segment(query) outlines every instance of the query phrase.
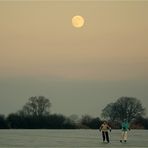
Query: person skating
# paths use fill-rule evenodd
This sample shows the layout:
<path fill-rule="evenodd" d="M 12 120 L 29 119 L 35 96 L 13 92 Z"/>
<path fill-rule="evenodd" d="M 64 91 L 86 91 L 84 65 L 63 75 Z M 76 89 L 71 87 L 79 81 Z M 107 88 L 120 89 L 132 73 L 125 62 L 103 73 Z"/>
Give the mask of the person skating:
<path fill-rule="evenodd" d="M 108 131 L 109 129 L 111 133 L 111 128 L 107 123 L 105 120 L 101 126 L 100 125 L 100 130 L 102 133 L 103 142 L 105 142 L 105 140 L 109 143 L 110 142 L 109 137 Z"/>
<path fill-rule="evenodd" d="M 124 120 L 121 125 L 121 128 L 122 130 L 120 142 L 122 143 L 123 141 L 126 142 L 127 142 L 127 131 L 130 130 L 128 121 L 125 119 Z"/>

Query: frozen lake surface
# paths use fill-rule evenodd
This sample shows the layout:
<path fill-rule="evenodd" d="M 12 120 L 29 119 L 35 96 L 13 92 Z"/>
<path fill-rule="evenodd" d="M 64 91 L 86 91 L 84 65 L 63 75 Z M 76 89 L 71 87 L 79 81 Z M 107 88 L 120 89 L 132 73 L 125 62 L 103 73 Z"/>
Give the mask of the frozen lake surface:
<path fill-rule="evenodd" d="M 17 147 L 35 148 L 39 147 L 42 148 L 46 147 L 51 148 L 101 148 L 106 147 L 117 148 L 122 147 L 127 148 L 131 147 L 136 148 L 146 147 L 148 148 L 148 131 L 146 130 L 132 130 L 128 132 L 128 142 L 126 143 L 119 143 L 121 132 L 120 130 L 112 130 L 110 134 L 110 141 L 112 142 L 108 143 L 110 144 L 104 143 L 102 141 L 101 133 L 97 130 L 0 130 L 0 147 L 12 147 L 19 148 Z"/>

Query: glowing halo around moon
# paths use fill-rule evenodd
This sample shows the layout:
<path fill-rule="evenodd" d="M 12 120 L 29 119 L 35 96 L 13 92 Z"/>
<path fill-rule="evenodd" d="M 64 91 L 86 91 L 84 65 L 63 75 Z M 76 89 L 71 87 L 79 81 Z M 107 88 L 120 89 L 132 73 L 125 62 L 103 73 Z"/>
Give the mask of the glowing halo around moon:
<path fill-rule="evenodd" d="M 84 26 L 84 22 L 85 22 L 83 17 L 79 15 L 77 15 L 72 18 L 72 23 L 73 27 L 78 28 L 80 28 Z"/>

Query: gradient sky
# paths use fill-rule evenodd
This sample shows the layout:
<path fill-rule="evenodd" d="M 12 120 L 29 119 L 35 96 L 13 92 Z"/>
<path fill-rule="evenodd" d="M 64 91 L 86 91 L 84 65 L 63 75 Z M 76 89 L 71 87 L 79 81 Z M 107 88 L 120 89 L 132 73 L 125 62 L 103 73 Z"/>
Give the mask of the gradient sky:
<path fill-rule="evenodd" d="M 93 116 L 100 116 L 101 110 L 109 103 L 123 96 L 135 97 L 141 100 L 144 107 L 148 108 L 148 2 L 144 1 L 119 1 L 78 1 L 59 1 L 31 1 L 4 1 L 0 1 L 0 114 L 6 114 L 19 110 L 27 101 L 29 97 L 34 96 L 42 95 L 50 99 L 52 104 L 51 113 L 61 113 L 67 115 L 76 114 L 80 115 L 89 114 Z M 71 20 L 74 15 L 82 15 L 85 20 L 85 26 L 79 29 L 72 27 Z"/>

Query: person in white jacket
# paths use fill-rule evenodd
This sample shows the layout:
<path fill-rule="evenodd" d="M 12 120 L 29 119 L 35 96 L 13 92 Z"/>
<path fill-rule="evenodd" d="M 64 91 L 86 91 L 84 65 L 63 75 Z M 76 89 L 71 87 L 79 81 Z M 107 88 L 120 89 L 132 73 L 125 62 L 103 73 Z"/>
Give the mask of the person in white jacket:
<path fill-rule="evenodd" d="M 109 138 L 108 129 L 111 133 L 111 128 L 107 123 L 105 120 L 101 126 L 100 125 L 100 130 L 102 133 L 103 142 L 105 142 L 105 140 L 109 143 L 110 142 Z"/>

